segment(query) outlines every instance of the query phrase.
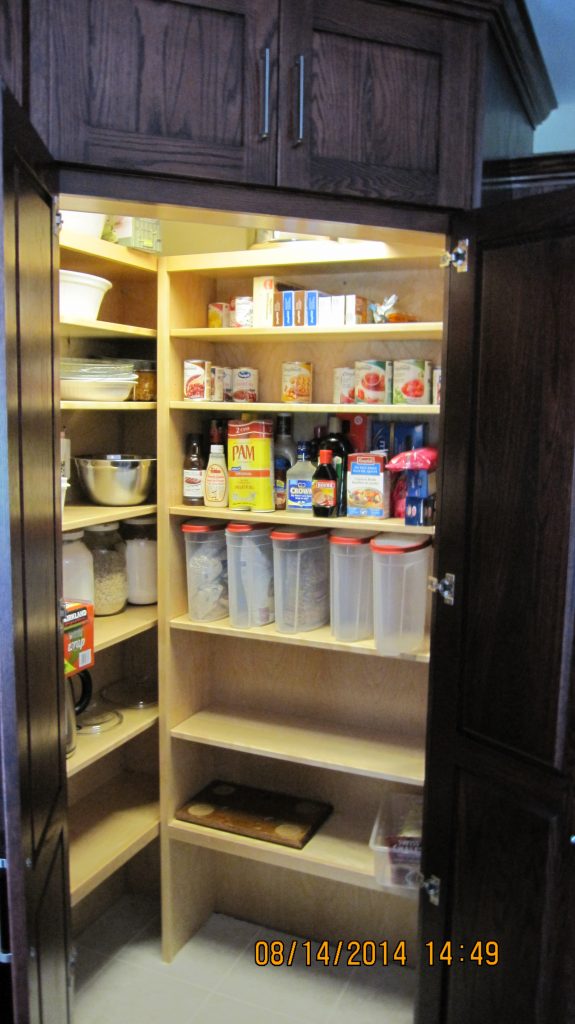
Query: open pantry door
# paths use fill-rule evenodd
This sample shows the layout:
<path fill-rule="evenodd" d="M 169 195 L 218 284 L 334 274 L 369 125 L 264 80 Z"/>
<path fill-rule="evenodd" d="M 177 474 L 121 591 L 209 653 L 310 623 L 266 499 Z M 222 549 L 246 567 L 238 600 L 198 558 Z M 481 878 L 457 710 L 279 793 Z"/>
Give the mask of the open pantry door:
<path fill-rule="evenodd" d="M 575 597 L 575 191 L 568 190 L 483 210 L 457 223 L 452 245 L 469 240 L 468 271 L 450 270 L 442 443 L 441 523 L 436 543 L 436 574 L 439 581 L 454 576 L 453 603 L 435 594 L 422 866 L 427 890 L 421 897 L 421 964 L 417 1024 L 550 1024 L 575 1019 L 575 808 L 573 788 L 575 765 L 575 685 L 573 652 Z"/>
<path fill-rule="evenodd" d="M 58 605 L 60 504 L 57 418 L 54 393 L 54 238 L 52 197 L 35 172 L 46 167 L 48 157 L 10 96 L 0 88 L 2 168 L 0 330 L 0 909 L 0 990 L 3 1022 L 10 1024 L 64 1024 L 69 1018 L 67 974 L 68 923 L 63 684 Z"/>

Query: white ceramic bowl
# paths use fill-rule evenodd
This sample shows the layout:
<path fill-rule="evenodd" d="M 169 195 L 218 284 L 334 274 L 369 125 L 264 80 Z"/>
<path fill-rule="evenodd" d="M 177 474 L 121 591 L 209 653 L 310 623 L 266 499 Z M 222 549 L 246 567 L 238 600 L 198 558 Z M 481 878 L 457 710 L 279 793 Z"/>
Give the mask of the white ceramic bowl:
<path fill-rule="evenodd" d="M 62 400 L 77 401 L 84 401 L 119 402 L 128 399 L 134 387 L 134 381 L 119 380 L 75 379 L 61 379 L 60 396 Z"/>
<path fill-rule="evenodd" d="M 60 319 L 65 322 L 85 321 L 96 320 L 105 294 L 112 286 L 111 282 L 98 276 L 66 270 L 60 270 Z"/>
<path fill-rule="evenodd" d="M 73 211 L 61 210 L 63 227 L 67 230 L 89 236 L 100 238 L 103 230 L 106 219 L 106 215 Z"/>

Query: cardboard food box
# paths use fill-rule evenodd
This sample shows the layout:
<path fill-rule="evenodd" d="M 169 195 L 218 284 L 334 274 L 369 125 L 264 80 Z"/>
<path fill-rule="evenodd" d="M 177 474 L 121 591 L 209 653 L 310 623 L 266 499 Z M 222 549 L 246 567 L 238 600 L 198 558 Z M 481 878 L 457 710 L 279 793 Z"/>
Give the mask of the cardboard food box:
<path fill-rule="evenodd" d="M 391 486 L 390 473 L 385 471 L 385 457 L 381 454 L 372 452 L 370 453 L 355 453 L 348 456 L 347 487 L 347 514 L 351 517 L 378 518 L 390 518 L 390 498 Z"/>
<path fill-rule="evenodd" d="M 64 607 L 62 615 L 64 666 L 65 676 L 70 676 L 94 666 L 94 607 L 92 603 L 81 601 L 63 601 Z"/>

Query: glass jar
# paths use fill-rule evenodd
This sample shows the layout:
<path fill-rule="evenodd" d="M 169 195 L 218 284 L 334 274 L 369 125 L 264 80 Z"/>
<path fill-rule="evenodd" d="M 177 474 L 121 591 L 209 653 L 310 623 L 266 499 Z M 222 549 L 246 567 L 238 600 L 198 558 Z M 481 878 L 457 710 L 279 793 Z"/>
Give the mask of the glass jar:
<path fill-rule="evenodd" d="M 155 362 L 140 360 L 135 362 L 134 367 L 137 377 L 134 389 L 134 400 L 147 402 L 156 401 L 157 394 L 156 371 Z"/>
<path fill-rule="evenodd" d="M 62 537 L 62 562 L 63 584 L 63 597 L 68 600 L 82 600 L 94 603 L 94 571 L 93 558 L 91 552 L 83 541 L 84 530 L 64 533 Z"/>
<path fill-rule="evenodd" d="M 127 602 L 127 579 L 126 546 L 120 535 L 118 521 L 85 528 L 85 541 L 92 554 L 94 566 L 95 598 L 95 616 L 101 616 L 115 614 L 123 610 Z"/>
<path fill-rule="evenodd" d="M 130 604 L 142 605 L 153 604 L 157 602 L 157 560 L 156 517 L 152 516 L 129 518 L 122 523 L 121 532 L 126 544 L 127 580 L 127 599 Z"/>

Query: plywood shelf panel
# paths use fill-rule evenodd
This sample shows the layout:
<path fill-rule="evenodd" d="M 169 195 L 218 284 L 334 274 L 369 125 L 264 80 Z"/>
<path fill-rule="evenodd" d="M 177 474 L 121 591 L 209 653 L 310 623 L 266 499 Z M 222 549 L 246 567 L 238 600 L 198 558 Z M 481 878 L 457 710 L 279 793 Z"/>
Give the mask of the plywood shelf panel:
<path fill-rule="evenodd" d="M 172 329 L 171 336 L 175 339 L 194 339 L 214 342 L 228 342 L 274 344 L 280 341 L 304 341 L 326 343 L 338 341 L 436 341 L 441 342 L 443 335 L 443 323 L 437 321 L 423 322 L 388 324 L 366 324 L 351 326 L 327 327 L 308 327 L 304 326 L 264 328 L 215 328 L 201 327 Z"/>
<path fill-rule="evenodd" d="M 135 517 L 150 515 L 157 512 L 157 504 L 144 504 L 135 506 L 66 505 L 64 509 L 62 528 L 64 532 L 81 529 L 85 527 Z"/>
<path fill-rule="evenodd" d="M 115 728 L 102 734 L 86 734 L 78 731 L 76 751 L 66 760 L 67 777 L 71 778 L 79 772 L 150 728 L 158 719 L 158 707 L 146 707 L 141 709 L 127 708 L 118 708 L 123 717 L 123 721 Z"/>
<path fill-rule="evenodd" d="M 266 524 L 273 528 L 278 525 L 302 526 L 326 529 L 380 533 L 385 532 L 428 535 L 433 536 L 435 532 L 435 526 L 406 526 L 404 520 L 399 518 L 377 519 L 368 519 L 357 517 L 338 517 L 325 520 L 321 520 L 311 514 L 286 511 L 267 513 L 260 513 L 243 510 L 222 509 L 203 506 L 174 505 L 169 508 L 170 515 L 191 518 L 201 518 L 230 521 L 241 521 Z"/>
<path fill-rule="evenodd" d="M 356 730 L 352 735 L 349 730 L 311 722 L 307 719 L 265 714 L 259 710 L 231 710 L 219 707 L 209 707 L 196 713 L 171 730 L 171 735 L 175 738 L 303 764 L 414 785 L 423 785 L 426 755 L 420 743 L 378 737 L 375 733 Z"/>
<path fill-rule="evenodd" d="M 239 637 L 283 644 L 314 647 L 335 651 L 381 657 L 377 650 L 373 639 L 351 642 L 338 641 L 332 635 L 329 625 L 306 632 L 294 633 L 282 633 L 277 630 L 275 623 L 244 629 L 233 626 L 228 617 L 211 622 L 201 622 L 193 621 L 186 614 L 172 619 L 169 626 L 174 629 L 187 630 L 209 634 Z M 389 655 L 389 657 L 427 664 L 429 660 L 429 641 L 419 650 L 412 653 L 397 655 Z"/>
<path fill-rule="evenodd" d="M 61 320 L 59 330 L 60 336 L 66 338 L 113 338 L 122 337 L 134 339 L 145 338 L 156 338 L 157 330 L 150 328 L 133 326 L 120 323 L 114 323 L 103 321 L 79 320 L 71 321 Z"/>
<path fill-rule="evenodd" d="M 218 411 L 234 413 L 246 412 L 283 413 L 339 414 L 344 413 L 378 415 L 391 415 L 394 419 L 408 417 L 425 418 L 439 415 L 440 407 L 436 405 L 393 405 L 375 404 L 367 406 L 311 403 L 257 402 L 252 403 L 230 402 L 206 402 L 186 400 L 174 400 L 170 402 L 170 409 L 194 411 Z"/>
<path fill-rule="evenodd" d="M 70 866 L 71 904 L 75 905 L 124 864 L 159 834 L 159 803 L 157 797 L 157 782 L 153 777 L 134 773 L 124 773 L 91 792 L 89 797 L 69 807 Z"/>
<path fill-rule="evenodd" d="M 94 649 L 98 652 L 148 630 L 157 625 L 158 619 L 157 605 L 128 605 L 124 611 L 115 615 L 107 616 L 99 616 L 95 618 L 94 629 L 95 638 Z"/>
<path fill-rule="evenodd" d="M 113 265 L 116 273 L 123 269 L 131 273 L 135 270 L 153 274 L 157 274 L 158 260 L 155 255 L 134 250 L 127 247 L 98 238 L 71 231 L 64 226 L 59 237 L 60 248 L 66 251 L 78 253 L 85 257 L 91 257 L 100 263 L 104 261 Z"/>
<path fill-rule="evenodd" d="M 62 410 L 110 411 L 137 412 L 157 410 L 157 402 L 135 402 L 131 401 L 117 402 L 84 401 L 62 400 L 60 406 Z"/>

